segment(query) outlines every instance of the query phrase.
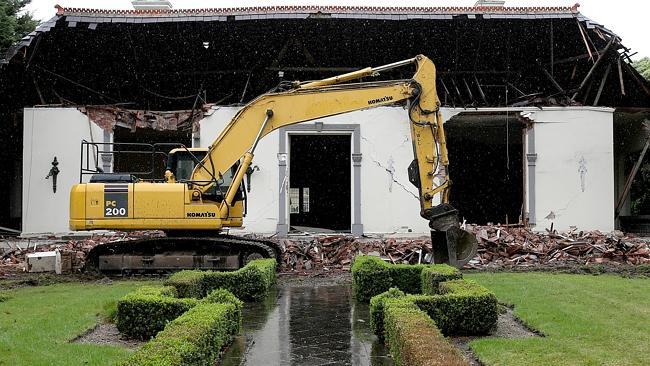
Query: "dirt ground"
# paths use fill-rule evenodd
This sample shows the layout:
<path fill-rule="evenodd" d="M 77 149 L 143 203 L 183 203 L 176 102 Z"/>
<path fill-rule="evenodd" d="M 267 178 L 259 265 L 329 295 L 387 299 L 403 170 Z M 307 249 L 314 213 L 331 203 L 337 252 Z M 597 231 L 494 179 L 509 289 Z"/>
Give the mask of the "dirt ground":
<path fill-rule="evenodd" d="M 93 328 L 71 341 L 74 343 L 87 343 L 103 345 L 119 346 L 134 349 L 147 342 L 138 340 L 126 338 L 120 334 L 115 324 L 109 323 L 102 323 L 100 322 Z"/>

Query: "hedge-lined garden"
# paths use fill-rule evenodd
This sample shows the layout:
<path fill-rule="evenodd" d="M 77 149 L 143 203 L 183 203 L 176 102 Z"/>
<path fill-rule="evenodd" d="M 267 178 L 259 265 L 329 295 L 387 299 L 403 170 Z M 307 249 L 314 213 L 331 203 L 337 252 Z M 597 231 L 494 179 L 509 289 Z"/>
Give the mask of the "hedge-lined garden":
<path fill-rule="evenodd" d="M 258 300 L 264 298 L 275 281 L 275 273 L 276 263 L 274 259 L 253 260 L 244 267 L 234 272 L 218 272 L 184 271 L 174 274 L 165 282 L 165 286 L 154 287 L 150 286 L 142 287 L 126 295 L 118 302 L 116 320 L 118 330 L 129 337 L 141 339 L 153 338 L 136 352 L 119 365 L 124 366 L 149 366 L 214 365 L 221 351 L 239 331 L 241 324 L 243 302 L 239 299 L 250 300 Z"/>
<path fill-rule="evenodd" d="M 370 301 L 370 320 L 373 331 L 386 341 L 397 365 L 466 365 L 467 363 L 454 347 L 443 337 L 451 335 L 473 335 L 486 334 L 497 325 L 497 297 L 485 288 L 473 282 L 463 280 L 459 270 L 447 265 L 391 265 L 376 257 L 366 256 L 358 256 L 352 266 L 353 286 L 355 297 L 360 301 Z"/>

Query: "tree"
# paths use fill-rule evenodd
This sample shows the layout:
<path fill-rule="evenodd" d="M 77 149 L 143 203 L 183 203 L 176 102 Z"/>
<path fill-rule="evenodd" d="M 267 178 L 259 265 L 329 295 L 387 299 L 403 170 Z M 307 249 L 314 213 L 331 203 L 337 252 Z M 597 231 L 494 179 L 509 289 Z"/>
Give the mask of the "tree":
<path fill-rule="evenodd" d="M 33 19 L 32 14 L 28 12 L 23 12 L 24 7 L 32 0 L 0 0 L 0 51 L 2 56 L 7 48 L 22 38 L 26 34 L 34 30 L 38 24 L 37 20 Z"/>
<path fill-rule="evenodd" d="M 633 65 L 637 70 L 640 73 L 647 79 L 650 80 L 650 57 L 645 57 L 641 59 L 634 62 Z"/>

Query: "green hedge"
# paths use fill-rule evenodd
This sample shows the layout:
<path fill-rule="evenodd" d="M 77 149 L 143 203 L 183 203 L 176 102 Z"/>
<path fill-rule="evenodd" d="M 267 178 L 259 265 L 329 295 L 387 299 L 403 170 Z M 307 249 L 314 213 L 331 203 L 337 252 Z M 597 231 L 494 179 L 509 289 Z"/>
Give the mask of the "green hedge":
<path fill-rule="evenodd" d="M 237 307 L 231 303 L 212 303 L 204 301 L 167 325 L 155 338 L 146 344 L 119 365 L 124 366 L 188 366 L 201 365 L 210 366 L 214 365 L 223 347 L 228 344 L 234 334 L 233 330 L 238 328 L 240 319 L 236 319 Z"/>
<path fill-rule="evenodd" d="M 455 366 L 468 365 L 467 361 L 461 356 L 458 350 L 445 339 L 437 328 L 433 320 L 406 298 L 385 298 L 384 303 L 386 337 L 390 351 L 396 365 L 413 366 Z"/>
<path fill-rule="evenodd" d="M 197 305 L 198 301 L 194 299 L 182 299 L 176 298 L 176 289 L 170 286 L 158 287 L 144 286 L 128 294 L 118 301 L 117 305 L 116 324 L 119 331 L 129 337 L 141 339 L 146 339 L 153 336 L 164 328 L 167 323 L 175 319 L 188 310 Z"/>
<path fill-rule="evenodd" d="M 444 264 L 436 265 L 428 265 L 388 264 L 380 258 L 373 256 L 368 256 L 362 255 L 355 258 L 352 268 L 353 286 L 356 299 L 361 302 L 367 302 L 374 296 L 384 292 L 393 287 L 398 288 L 406 293 L 417 294 L 421 292 L 425 286 L 423 271 L 427 270 L 426 284 L 427 289 L 437 286 L 437 281 L 434 285 L 432 274 L 437 274 L 436 280 L 440 282 L 449 279 L 461 278 L 462 276 L 456 268 Z"/>
<path fill-rule="evenodd" d="M 353 281 L 353 290 L 357 300 L 363 302 L 368 302 L 374 296 L 384 292 L 391 288 L 392 281 L 389 268 L 384 261 L 376 257 L 363 255 L 355 258 L 351 269 Z"/>
<path fill-rule="evenodd" d="M 205 296 L 205 292 L 202 286 L 202 282 L 205 272 L 198 270 L 184 270 L 175 273 L 165 281 L 165 285 L 171 286 L 176 288 L 179 297 L 184 298 L 201 298 Z"/>
<path fill-rule="evenodd" d="M 230 292 L 224 289 L 216 289 L 208 294 L 202 301 L 209 303 L 224 303 L 231 304 L 235 306 L 235 311 L 231 313 L 232 317 L 229 322 L 234 328 L 230 330 L 232 334 L 237 334 L 241 326 L 243 302 Z"/>
<path fill-rule="evenodd" d="M 496 296 L 486 288 L 472 281 L 462 280 L 454 280 L 441 283 L 439 288 L 442 300 L 426 301 L 417 304 L 421 309 L 426 311 L 436 322 L 444 334 L 469 335 L 486 334 L 496 326 L 498 315 L 497 306 L 498 302 Z"/>
<path fill-rule="evenodd" d="M 383 339 L 384 335 L 384 304 L 387 299 L 392 298 L 401 298 L 405 296 L 405 293 L 400 290 L 396 288 L 392 288 L 387 291 L 378 295 L 372 297 L 370 301 L 370 325 L 373 332 L 381 338 Z"/>
<path fill-rule="evenodd" d="M 261 259 L 257 260 L 253 260 L 244 267 L 236 271 L 228 272 L 199 271 L 193 270 L 176 272 L 164 283 L 176 288 L 180 297 L 188 297 L 201 298 L 205 296 L 213 290 L 220 288 L 226 289 L 231 292 L 238 298 L 246 301 L 251 300 L 256 301 L 265 297 L 269 289 L 275 282 L 276 259 Z"/>
<path fill-rule="evenodd" d="M 433 265 L 423 269 L 420 276 L 421 284 L 421 294 L 431 295 L 439 293 L 439 284 L 446 281 L 460 279 L 462 278 L 462 274 L 457 268 L 445 264 Z"/>
<path fill-rule="evenodd" d="M 473 282 L 462 280 L 452 280 L 440 284 L 440 295 L 404 295 L 404 299 L 414 304 L 421 310 L 427 313 L 444 335 L 475 335 L 488 333 L 496 324 L 498 315 L 497 310 L 497 300 L 494 294 L 483 287 Z M 394 289 L 372 298 L 370 308 L 372 329 L 378 336 L 382 336 L 385 302 L 393 298 L 400 298 L 400 293 Z"/>

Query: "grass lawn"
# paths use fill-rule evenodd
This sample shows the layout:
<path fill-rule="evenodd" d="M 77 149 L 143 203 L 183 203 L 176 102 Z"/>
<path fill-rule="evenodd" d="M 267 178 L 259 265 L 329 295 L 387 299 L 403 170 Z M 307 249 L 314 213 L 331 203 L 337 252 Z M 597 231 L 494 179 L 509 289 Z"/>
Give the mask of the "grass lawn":
<path fill-rule="evenodd" d="M 0 366 L 40 365 L 109 365 L 128 354 L 128 350 L 120 347 L 70 343 L 69 341 L 93 326 L 97 321 L 97 315 L 103 312 L 107 304 L 115 301 L 131 290 L 149 283 L 142 281 L 116 281 L 109 285 L 90 283 L 83 284 L 77 283 L 58 284 L 49 286 L 29 287 L 0 292 L 4 296 L 8 296 L 8 300 L 0 301 Z"/>
<path fill-rule="evenodd" d="M 595 276 L 539 273 L 476 273 L 464 276 L 482 284 L 495 292 L 500 301 L 515 304 L 515 314 L 534 328 L 543 332 L 547 337 L 522 339 L 482 339 L 471 342 L 471 347 L 486 365 L 617 365 L 650 365 L 650 278 L 626 278 L 608 275 Z"/>

